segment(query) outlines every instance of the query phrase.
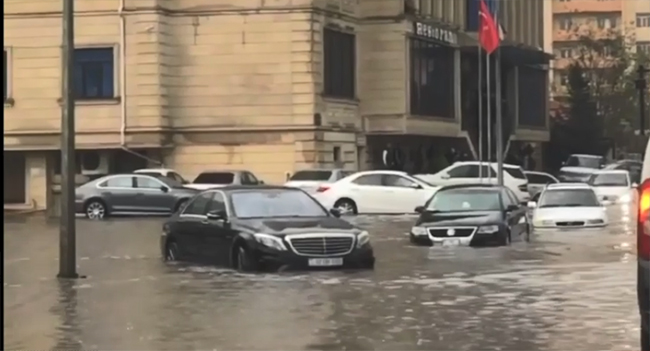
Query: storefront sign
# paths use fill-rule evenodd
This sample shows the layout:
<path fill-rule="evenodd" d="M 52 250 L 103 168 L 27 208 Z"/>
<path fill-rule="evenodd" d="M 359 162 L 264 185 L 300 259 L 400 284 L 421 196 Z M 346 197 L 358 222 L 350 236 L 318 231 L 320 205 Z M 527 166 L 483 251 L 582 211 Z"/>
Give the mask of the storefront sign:
<path fill-rule="evenodd" d="M 458 35 L 454 31 L 437 27 L 427 24 L 416 22 L 414 24 L 414 33 L 415 35 L 431 39 L 447 44 L 454 45 L 458 45 Z"/>

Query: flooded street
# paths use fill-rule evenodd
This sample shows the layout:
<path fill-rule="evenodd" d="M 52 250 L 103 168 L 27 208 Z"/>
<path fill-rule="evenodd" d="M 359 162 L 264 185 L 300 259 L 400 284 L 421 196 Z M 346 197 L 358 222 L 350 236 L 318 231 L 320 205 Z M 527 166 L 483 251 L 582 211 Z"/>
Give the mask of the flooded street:
<path fill-rule="evenodd" d="M 511 247 L 478 249 L 413 247 L 406 236 L 415 217 L 361 217 L 349 219 L 370 231 L 377 259 L 375 271 L 355 272 L 322 272 L 243 275 L 230 270 L 182 264 L 170 265 L 161 262 L 158 241 L 164 219 L 114 219 L 102 222 L 77 220 L 79 273 L 88 277 L 72 282 L 58 282 L 58 224 L 38 217 L 6 219 L 4 226 L 4 324 L 5 350 L 85 349 L 142 350 L 559 350 L 638 350 L 639 323 L 636 301 L 636 268 L 634 227 L 627 208 L 610 208 L 611 227 L 599 232 L 562 232 L 534 235 L 532 243 L 514 243 Z"/>

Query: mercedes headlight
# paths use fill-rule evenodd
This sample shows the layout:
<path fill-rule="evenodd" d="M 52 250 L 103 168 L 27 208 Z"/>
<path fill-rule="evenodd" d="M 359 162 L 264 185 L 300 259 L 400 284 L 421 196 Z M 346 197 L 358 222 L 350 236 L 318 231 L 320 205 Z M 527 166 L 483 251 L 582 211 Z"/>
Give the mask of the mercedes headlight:
<path fill-rule="evenodd" d="M 275 236 L 261 233 L 257 233 L 253 235 L 257 242 L 261 244 L 270 248 L 273 248 L 282 251 L 286 251 L 287 249 L 282 240 L 282 239 L 279 238 Z"/>
<path fill-rule="evenodd" d="M 367 231 L 363 231 L 357 235 L 357 248 L 360 248 L 369 243 L 370 239 L 370 237 Z"/>
<path fill-rule="evenodd" d="M 499 231 L 499 227 L 496 225 L 490 225 L 486 226 L 480 226 L 477 232 L 479 234 L 491 234 L 495 233 Z"/>
<path fill-rule="evenodd" d="M 411 234 L 414 236 L 427 236 L 428 234 L 426 228 L 417 226 L 413 226 L 411 230 Z"/>

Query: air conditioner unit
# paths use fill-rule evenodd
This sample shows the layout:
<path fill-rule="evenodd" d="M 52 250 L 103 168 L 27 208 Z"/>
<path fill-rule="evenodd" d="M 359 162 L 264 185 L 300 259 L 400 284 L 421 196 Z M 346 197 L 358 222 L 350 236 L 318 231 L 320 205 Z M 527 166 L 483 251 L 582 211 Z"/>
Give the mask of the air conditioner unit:
<path fill-rule="evenodd" d="M 103 175 L 109 173 L 109 154 L 96 151 L 82 151 L 80 155 L 80 162 L 82 174 L 87 175 Z"/>

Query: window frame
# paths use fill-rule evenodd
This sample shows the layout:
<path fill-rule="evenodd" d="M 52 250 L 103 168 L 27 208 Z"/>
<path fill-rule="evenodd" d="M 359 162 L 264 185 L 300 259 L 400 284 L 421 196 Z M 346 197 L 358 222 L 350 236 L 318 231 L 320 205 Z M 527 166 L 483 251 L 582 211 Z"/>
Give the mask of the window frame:
<path fill-rule="evenodd" d="M 636 28 L 650 28 L 650 13 L 637 13 L 635 17 L 635 20 Z"/>
<path fill-rule="evenodd" d="M 12 47 L 4 46 L 4 55 L 5 60 L 4 64 L 5 68 L 5 87 L 4 85 L 5 90 L 4 95 L 5 93 L 4 102 L 5 106 L 11 106 L 13 103 L 13 53 Z"/>
<path fill-rule="evenodd" d="M 178 217 L 187 218 L 198 218 L 202 219 L 207 218 L 207 209 L 214 196 L 214 191 L 207 192 L 203 192 L 198 194 L 187 202 L 187 205 L 184 206 L 183 210 Z M 189 207 L 201 197 L 206 195 L 210 196 L 207 203 L 204 206 L 203 210 L 204 214 L 200 215 L 201 214 L 186 214 Z"/>
<path fill-rule="evenodd" d="M 402 175 L 394 174 L 384 174 L 382 177 L 382 185 L 386 187 L 404 189 L 413 189 L 412 185 L 407 186 L 403 186 L 395 185 L 388 184 L 388 181 L 389 177 L 401 178 L 411 183 L 412 184 L 420 185 L 420 184 L 412 179 L 409 178 Z"/>
<path fill-rule="evenodd" d="M 90 97 L 81 96 L 77 95 L 76 89 L 80 89 L 79 87 L 75 87 L 75 101 L 83 103 L 86 102 L 93 102 L 111 100 L 119 99 L 122 93 L 120 90 L 121 84 L 121 70 L 122 68 L 120 62 L 120 48 L 118 44 L 112 44 L 105 43 L 101 44 L 80 44 L 75 47 L 75 55 L 78 51 L 85 50 L 92 50 L 103 49 L 112 50 L 112 71 L 113 81 L 112 96 Z M 76 59 L 73 64 L 75 72 L 77 68 L 77 63 Z"/>
<path fill-rule="evenodd" d="M 134 177 L 134 185 L 135 185 L 134 189 L 143 190 L 148 190 L 159 191 L 163 187 L 167 188 L 168 191 L 171 190 L 170 187 L 154 177 L 145 175 L 138 175 L 136 174 L 132 177 Z M 142 188 L 138 187 L 138 178 L 148 179 L 149 180 L 159 184 L 159 188 Z"/>
<path fill-rule="evenodd" d="M 113 175 L 115 176 L 111 176 L 96 184 L 96 188 L 101 189 L 119 189 L 123 190 L 127 189 L 132 190 L 138 189 L 135 186 L 136 184 L 134 175 Z M 113 179 L 122 178 L 127 178 L 130 177 L 131 179 L 131 187 L 124 187 L 110 186 L 106 183 Z M 107 184 L 104 186 L 102 186 L 102 184 Z"/>
<path fill-rule="evenodd" d="M 324 27 L 322 31 L 322 64 L 323 80 L 322 95 L 327 98 L 350 100 L 357 100 L 358 90 L 358 66 L 357 62 L 358 58 L 358 54 L 357 33 L 330 27 Z M 346 54 L 353 56 L 346 58 Z M 350 44 L 352 47 L 345 47 Z M 346 72 L 349 70 L 353 72 Z"/>
<path fill-rule="evenodd" d="M 384 174 L 374 173 L 370 173 L 372 174 L 363 174 L 352 180 L 351 179 L 351 183 L 357 186 L 363 186 L 380 187 L 384 186 L 383 183 L 383 178 Z M 358 183 L 359 180 L 366 177 L 379 177 L 379 184 L 362 184 Z"/>
<path fill-rule="evenodd" d="M 408 89 L 408 98 L 407 102 L 409 114 L 413 116 L 433 118 L 440 118 L 446 120 L 456 120 L 455 102 L 457 93 L 454 78 L 454 49 L 434 41 L 415 36 L 406 36 L 406 43 L 408 62 Z M 431 95 L 428 91 L 423 91 L 427 87 L 432 90 L 433 95 L 442 93 L 448 83 L 449 95 L 444 98 L 440 96 L 426 98 Z M 425 50 L 441 49 L 444 54 L 427 56 L 420 54 Z M 443 71 L 447 71 L 448 82 L 443 79 L 438 80 L 439 76 L 436 71 L 441 70 L 440 65 Z M 431 84 L 422 84 L 423 75 L 427 76 L 427 83 L 432 75 L 437 81 Z M 451 66 L 447 70 L 443 69 L 447 65 Z M 428 100 L 429 105 L 425 104 Z"/>

